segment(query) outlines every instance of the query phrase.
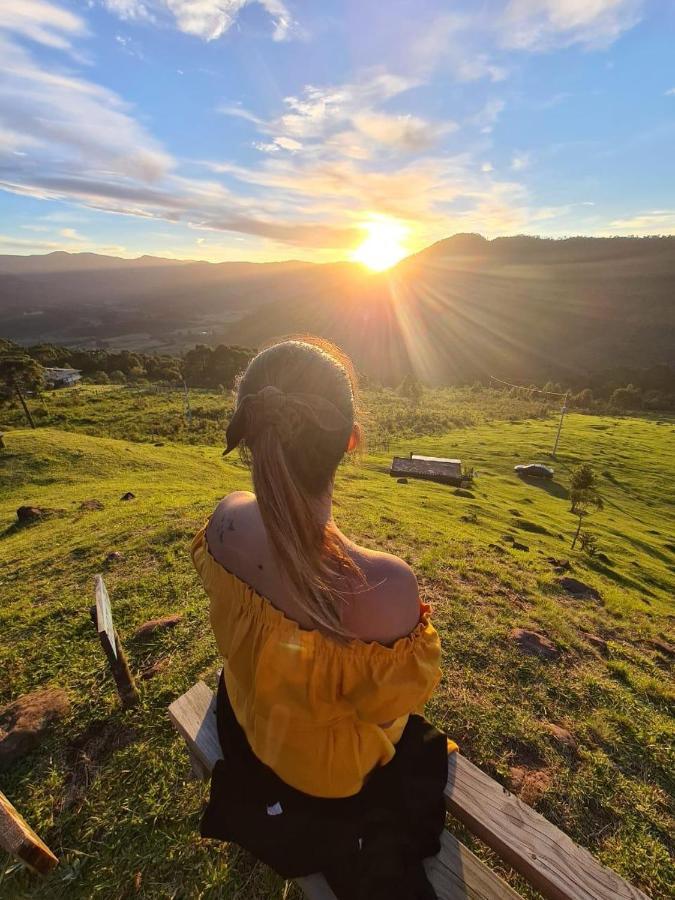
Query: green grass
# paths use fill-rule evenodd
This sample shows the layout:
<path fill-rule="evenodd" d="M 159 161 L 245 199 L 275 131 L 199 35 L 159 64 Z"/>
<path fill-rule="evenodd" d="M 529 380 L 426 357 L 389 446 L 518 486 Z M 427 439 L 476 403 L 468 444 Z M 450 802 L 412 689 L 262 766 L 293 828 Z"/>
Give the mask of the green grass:
<path fill-rule="evenodd" d="M 388 431 L 389 451 L 372 452 L 339 468 L 335 518 L 354 539 L 398 553 L 413 564 L 443 640 L 444 678 L 428 709 L 429 717 L 459 742 L 462 752 L 506 784 L 512 765 L 543 771 L 548 788 L 535 802 L 536 808 L 612 867 L 656 898 L 668 895 L 675 880 L 671 859 L 673 698 L 667 657 L 648 642 L 656 638 L 672 642 L 673 496 L 672 422 L 571 416 L 566 421 L 553 485 L 538 486 L 522 483 L 511 473 L 514 463 L 547 459 L 556 427 L 555 419 L 529 420 L 514 408 L 492 410 L 467 392 L 461 428 L 399 441 Z M 167 705 L 201 676 L 212 682 L 219 663 L 207 619 L 207 603 L 189 562 L 189 540 L 223 493 L 249 485 L 248 472 L 237 460 L 221 459 L 220 431 L 213 431 L 213 445 L 167 442 L 161 446 L 106 437 L 126 425 L 147 442 L 158 437 L 147 425 L 162 420 L 162 400 L 147 395 L 135 415 L 122 402 L 115 419 L 110 398 L 95 424 L 67 420 L 61 429 L 10 430 L 0 459 L 0 704 L 42 686 L 63 686 L 73 708 L 41 748 L 3 775 L 3 790 L 63 861 L 52 876 L 41 881 L 10 863 L 0 886 L 0 895 L 9 897 L 290 898 L 299 894 L 242 851 L 201 842 L 196 829 L 207 788 L 191 780 L 185 748 L 166 718 Z M 123 714 L 88 614 L 95 572 L 104 571 L 117 626 L 134 671 L 166 658 L 163 673 L 142 683 L 143 705 Z M 453 488 L 422 482 L 399 484 L 387 475 L 391 454 L 411 451 L 459 457 L 477 470 L 471 497 L 455 495 Z M 606 508 L 588 520 L 606 562 L 568 551 L 575 524 L 565 494 L 572 466 L 589 461 L 599 473 Z M 564 651 L 553 664 L 519 654 L 507 637 L 514 626 L 541 630 Z M 570 558 L 574 575 L 600 590 L 602 601 L 576 600 L 561 592 L 548 557 Z M 177 611 L 185 614 L 181 625 L 145 645 L 132 640 L 134 628 L 150 618 Z M 405 414 L 397 397 L 368 395 L 372 422 Z M 51 519 L 17 529 L 15 510 L 22 503 L 57 509 Z M 546 722 L 564 726 L 577 738 L 578 751 L 561 750 L 544 728 Z M 581 635 L 587 631 L 607 639 L 607 659 Z M 222 414 L 223 397 L 204 394 L 199 403 Z M 94 497 L 106 504 L 103 511 L 79 511 L 80 502 Z M 110 550 L 122 551 L 123 559 L 105 568 L 103 559 Z M 473 840 L 472 846 L 493 864 L 496 857 Z M 530 549 L 513 550 L 508 534 Z M 133 502 L 119 500 L 128 489 L 137 495 Z"/>

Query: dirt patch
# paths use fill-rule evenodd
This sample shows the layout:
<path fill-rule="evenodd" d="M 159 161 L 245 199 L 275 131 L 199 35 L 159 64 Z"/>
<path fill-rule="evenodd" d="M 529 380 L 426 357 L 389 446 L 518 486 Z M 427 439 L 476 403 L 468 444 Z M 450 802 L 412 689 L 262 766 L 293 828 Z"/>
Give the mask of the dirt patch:
<path fill-rule="evenodd" d="M 609 650 L 607 641 L 600 637 L 600 636 L 589 633 L 581 632 L 581 636 L 599 652 L 605 656 L 609 656 Z"/>
<path fill-rule="evenodd" d="M 55 722 L 69 713 L 70 705 L 66 693 L 59 689 L 46 689 L 23 696 L 0 710 L 0 770 L 7 768 L 15 762 L 38 747 Z"/>
<path fill-rule="evenodd" d="M 82 502 L 78 508 L 82 511 L 95 511 L 104 509 L 104 504 L 97 499 L 91 499 Z"/>
<path fill-rule="evenodd" d="M 163 617 L 147 621 L 138 628 L 134 634 L 134 639 L 147 639 L 161 632 L 174 627 L 181 622 L 183 618 L 183 614 L 172 614 Z"/>
<path fill-rule="evenodd" d="M 570 731 L 558 725 L 551 723 L 543 723 L 542 727 L 552 738 L 559 746 L 571 751 L 575 751 L 578 745 L 576 740 Z"/>
<path fill-rule="evenodd" d="M 133 743 L 139 736 L 134 728 L 123 726 L 116 722 L 106 720 L 93 722 L 83 734 L 73 740 L 66 749 L 66 757 L 70 772 L 66 779 L 59 812 L 80 805 L 86 795 L 87 790 L 97 777 L 106 760 L 110 758 L 115 752 Z"/>
<path fill-rule="evenodd" d="M 509 789 L 517 794 L 522 801 L 532 806 L 544 795 L 551 785 L 552 779 L 550 772 L 545 769 L 528 769 L 522 766 L 514 766 L 509 769 Z"/>
<path fill-rule="evenodd" d="M 509 637 L 516 645 L 521 652 L 527 655 L 535 656 L 541 659 L 552 661 L 560 658 L 561 652 L 557 646 L 544 635 L 530 630 L 519 628 L 514 628 L 510 633 Z"/>

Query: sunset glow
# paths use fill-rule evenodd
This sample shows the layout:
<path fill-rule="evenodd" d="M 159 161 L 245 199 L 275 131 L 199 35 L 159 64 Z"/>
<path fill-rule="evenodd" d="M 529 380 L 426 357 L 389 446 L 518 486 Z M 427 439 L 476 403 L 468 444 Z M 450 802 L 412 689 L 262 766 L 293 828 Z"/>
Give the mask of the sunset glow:
<path fill-rule="evenodd" d="M 367 223 L 364 227 L 367 235 L 365 239 L 352 254 L 352 260 L 361 263 L 373 271 L 382 271 L 391 267 L 410 253 L 409 249 L 405 246 L 404 241 L 408 233 L 408 229 L 395 220 L 379 217 Z"/>

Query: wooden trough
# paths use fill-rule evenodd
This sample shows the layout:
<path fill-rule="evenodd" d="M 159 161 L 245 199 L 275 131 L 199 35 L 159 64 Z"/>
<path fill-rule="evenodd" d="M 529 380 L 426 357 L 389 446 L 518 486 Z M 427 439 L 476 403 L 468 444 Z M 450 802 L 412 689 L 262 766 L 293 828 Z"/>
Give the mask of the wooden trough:
<path fill-rule="evenodd" d="M 645 894 L 599 863 L 588 850 L 578 846 L 563 832 L 508 791 L 458 752 L 449 756 L 449 773 L 444 795 L 448 811 L 523 876 L 546 900 L 648 900 Z M 522 897 L 448 831 L 441 835 L 441 852 L 425 862 L 427 874 L 440 900 L 517 900 Z M 205 780 L 222 755 L 217 732 L 214 694 L 202 680 L 169 706 L 169 717 L 186 742 L 195 773 Z M 296 880 L 308 900 L 337 900 L 322 875 L 319 873 Z"/>
<path fill-rule="evenodd" d="M 460 459 L 453 459 L 425 456 L 411 453 L 410 457 L 394 457 L 390 471 L 392 477 L 402 477 L 429 480 L 439 483 L 461 486 L 462 482 L 462 467 Z"/>

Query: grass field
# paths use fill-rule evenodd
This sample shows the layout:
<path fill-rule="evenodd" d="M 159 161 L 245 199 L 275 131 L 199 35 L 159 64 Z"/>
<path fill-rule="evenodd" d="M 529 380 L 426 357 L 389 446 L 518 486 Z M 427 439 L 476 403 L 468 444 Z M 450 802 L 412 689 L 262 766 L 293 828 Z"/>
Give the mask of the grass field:
<path fill-rule="evenodd" d="M 429 717 L 459 742 L 462 751 L 652 897 L 670 896 L 675 880 L 669 837 L 673 832 L 673 690 L 666 642 L 673 643 L 673 421 L 570 415 L 566 421 L 553 484 L 537 486 L 520 482 L 511 471 L 516 462 L 547 459 L 557 425 L 553 418 L 525 418 L 537 412 L 464 393 L 440 433 L 408 437 L 396 423 L 406 410 L 398 399 L 367 397 L 380 441 L 358 461 L 341 466 L 336 487 L 336 519 L 354 539 L 401 554 L 415 567 L 444 643 L 444 678 L 428 709 Z M 222 494 L 250 483 L 242 463 L 220 457 L 224 398 L 205 394 L 192 403 L 213 411 L 213 431 L 204 430 L 203 443 L 180 442 L 156 431 L 178 405 L 162 410 L 148 394 L 134 414 L 127 393 L 105 394 L 106 413 L 67 414 L 53 406 L 45 417 L 52 425 L 31 432 L 12 419 L 0 457 L 0 704 L 43 686 L 64 687 L 72 710 L 39 749 L 2 775 L 2 789 L 63 861 L 44 882 L 0 860 L 0 896 L 15 898 L 296 898 L 298 893 L 240 850 L 200 841 L 196 828 L 207 788 L 191 780 L 184 745 L 167 722 L 166 706 L 201 676 L 212 683 L 219 664 L 207 620 L 206 601 L 189 561 L 189 540 Z M 118 629 L 136 673 L 161 659 L 161 673 L 142 683 L 142 706 L 122 714 L 88 611 L 93 595 L 93 574 L 104 571 Z M 392 454 L 412 451 L 460 457 L 477 471 L 469 496 L 456 495 L 453 488 L 422 482 L 399 484 L 387 474 Z M 580 461 L 590 462 L 598 473 L 605 505 L 586 525 L 598 538 L 601 559 L 568 550 L 575 525 L 567 497 L 570 471 Z M 557 662 L 521 655 L 508 636 L 514 626 L 543 632 L 562 652 Z M 561 589 L 549 558 L 571 560 L 572 574 L 600 590 L 601 601 L 575 599 Z M 133 638 L 135 628 L 152 617 L 183 612 L 181 624 L 145 643 Z M 53 508 L 52 517 L 22 529 L 14 525 L 20 504 Z M 423 431 L 437 397 L 428 395 L 411 417 L 410 433 Z M 552 723 L 572 732 L 577 749 L 558 744 L 547 728 Z M 104 510 L 80 511 L 81 502 L 97 498 Z M 47 404 L 76 404 L 63 392 Z M 490 851 L 472 842 L 482 857 L 497 865 Z M 123 557 L 105 566 L 105 556 L 114 549 Z M 605 654 L 584 635 L 605 639 Z M 525 894 L 519 878 L 501 870 Z M 119 499 L 128 490 L 137 496 L 128 503 Z"/>

